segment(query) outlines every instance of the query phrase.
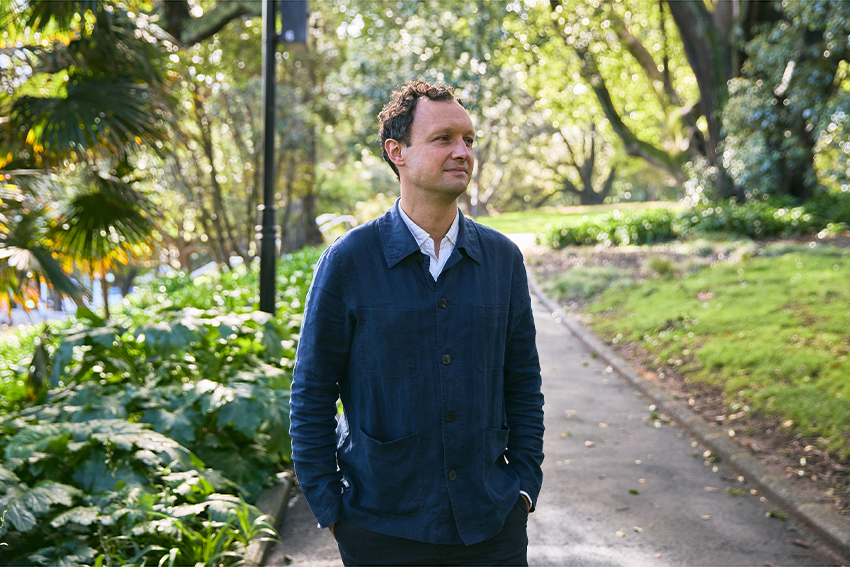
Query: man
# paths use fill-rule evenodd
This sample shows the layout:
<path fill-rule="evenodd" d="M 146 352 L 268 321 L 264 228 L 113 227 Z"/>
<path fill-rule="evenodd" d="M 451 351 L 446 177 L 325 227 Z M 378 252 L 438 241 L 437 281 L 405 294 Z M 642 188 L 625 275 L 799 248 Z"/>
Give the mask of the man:
<path fill-rule="evenodd" d="M 466 190 L 473 170 L 475 130 L 467 112 L 448 87 L 416 81 L 397 91 L 379 116 L 384 158 L 400 179 L 401 197 L 385 215 L 342 236 L 322 254 L 307 301 L 292 386 L 291 432 L 295 470 L 305 496 L 321 527 L 332 529 L 345 565 L 527 565 L 526 515 L 534 509 L 542 480 L 543 399 L 532 312 L 522 257 L 517 247 L 501 234 L 467 220 L 457 208 L 457 198 Z M 338 396 L 345 411 L 336 421 Z"/>

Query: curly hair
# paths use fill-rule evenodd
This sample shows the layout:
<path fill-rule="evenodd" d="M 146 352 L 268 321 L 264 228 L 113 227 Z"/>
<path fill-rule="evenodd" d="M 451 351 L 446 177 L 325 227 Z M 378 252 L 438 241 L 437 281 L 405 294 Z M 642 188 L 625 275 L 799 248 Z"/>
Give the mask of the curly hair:
<path fill-rule="evenodd" d="M 451 86 L 415 80 L 404 85 L 398 90 L 393 92 L 391 100 L 378 115 L 379 123 L 379 131 L 383 158 L 390 166 L 398 178 L 400 173 L 394 163 L 390 160 L 385 148 L 385 140 L 392 139 L 409 146 L 411 134 L 411 128 L 414 118 L 414 112 L 419 98 L 424 97 L 434 101 L 456 101 L 463 107 L 463 102 L 455 96 Z"/>

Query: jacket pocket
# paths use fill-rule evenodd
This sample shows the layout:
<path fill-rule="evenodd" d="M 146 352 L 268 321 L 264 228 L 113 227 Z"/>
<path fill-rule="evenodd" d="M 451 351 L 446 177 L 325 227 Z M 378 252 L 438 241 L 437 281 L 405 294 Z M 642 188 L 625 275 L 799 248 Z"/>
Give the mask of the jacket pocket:
<path fill-rule="evenodd" d="M 495 306 L 473 306 L 473 333 L 475 365 L 478 370 L 486 372 L 496 369 L 502 370 L 504 363 L 506 341 L 509 306 L 505 305 L 497 305 Z"/>
<path fill-rule="evenodd" d="M 418 345 L 420 333 L 419 314 L 413 310 L 362 309 L 357 312 L 360 342 L 362 369 L 365 374 L 387 378 L 410 378 L 420 375 L 420 355 Z"/>
<path fill-rule="evenodd" d="M 515 502 L 519 494 L 520 489 L 518 476 L 508 465 L 504 457 L 506 449 L 510 430 L 506 428 L 502 429 L 485 428 L 483 432 L 484 452 L 484 485 L 493 504 L 496 508 L 500 508 L 510 502 Z"/>
<path fill-rule="evenodd" d="M 357 466 L 352 478 L 356 490 L 354 496 L 360 507 L 378 514 L 403 515 L 416 513 L 421 509 L 423 502 L 422 455 L 419 434 L 414 434 L 392 441 L 382 442 L 372 438 L 360 430 L 361 452 L 356 458 Z"/>

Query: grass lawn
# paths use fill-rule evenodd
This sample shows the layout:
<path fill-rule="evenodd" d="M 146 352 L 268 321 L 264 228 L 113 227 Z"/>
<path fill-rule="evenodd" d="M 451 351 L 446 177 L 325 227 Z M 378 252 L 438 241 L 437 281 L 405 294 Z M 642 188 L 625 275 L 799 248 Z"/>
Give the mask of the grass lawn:
<path fill-rule="evenodd" d="M 616 209 L 627 210 L 666 207 L 679 207 L 678 203 L 658 202 L 641 202 L 639 203 L 623 203 L 593 206 L 553 207 L 546 207 L 534 210 L 502 213 L 494 213 L 489 216 L 480 216 L 475 220 L 481 224 L 491 227 L 505 234 L 524 233 L 536 233 L 549 222 L 558 221 L 568 218 L 576 220 L 586 216 L 592 216 L 612 211 Z"/>
<path fill-rule="evenodd" d="M 760 248 L 752 242 L 741 247 L 738 254 L 727 254 L 712 263 L 694 264 L 698 254 L 689 259 L 679 255 L 670 260 L 650 252 L 643 258 L 642 271 L 608 266 L 581 266 L 549 279 L 549 289 L 557 294 L 557 288 L 576 298 L 592 297 L 585 310 L 592 315 L 590 326 L 608 343 L 634 343 L 650 355 L 644 365 L 651 369 L 675 368 L 687 383 L 712 386 L 725 392 L 729 415 L 752 412 L 778 420 L 792 431 L 844 460 L 850 459 L 850 360 L 850 285 L 850 249 L 838 247 L 776 244 Z M 663 246 L 646 250 L 663 251 Z M 726 422 L 733 431 L 736 423 Z"/>

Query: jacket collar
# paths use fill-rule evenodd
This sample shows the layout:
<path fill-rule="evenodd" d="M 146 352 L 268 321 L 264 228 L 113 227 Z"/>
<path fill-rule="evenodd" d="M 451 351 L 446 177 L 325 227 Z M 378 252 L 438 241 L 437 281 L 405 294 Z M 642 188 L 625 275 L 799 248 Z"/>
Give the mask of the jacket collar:
<path fill-rule="evenodd" d="M 415 239 L 401 217 L 399 210 L 400 204 L 398 198 L 394 205 L 383 215 L 378 220 L 378 230 L 388 268 L 392 268 L 402 260 L 415 252 L 419 252 L 419 247 Z M 457 242 L 455 246 L 456 250 L 464 250 L 466 254 L 477 263 L 481 264 L 481 258 L 479 238 L 476 228 L 473 222 L 465 218 L 459 210 L 459 226 Z"/>

